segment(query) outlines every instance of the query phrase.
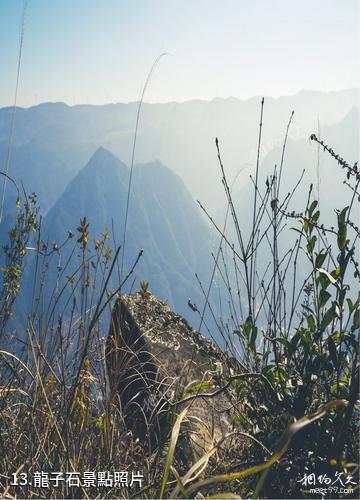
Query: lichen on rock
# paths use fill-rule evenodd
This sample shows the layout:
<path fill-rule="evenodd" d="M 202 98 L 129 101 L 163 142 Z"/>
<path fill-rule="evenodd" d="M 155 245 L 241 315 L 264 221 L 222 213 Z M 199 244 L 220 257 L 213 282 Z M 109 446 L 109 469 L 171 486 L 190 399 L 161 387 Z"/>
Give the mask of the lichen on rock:
<path fill-rule="evenodd" d="M 193 329 L 182 317 L 173 312 L 168 305 L 147 291 L 146 297 L 140 293 L 120 296 L 113 309 L 109 334 L 107 341 L 107 366 L 112 398 L 118 398 L 127 427 L 140 437 L 150 429 L 153 435 L 165 437 L 169 422 L 169 415 L 180 411 L 187 405 L 187 420 L 181 435 L 182 447 L 188 464 L 194 461 L 218 441 L 230 433 L 233 428 L 231 405 L 226 391 L 221 391 L 213 397 L 209 397 L 209 393 L 216 391 L 230 373 L 229 368 L 231 362 L 218 346 Z"/>

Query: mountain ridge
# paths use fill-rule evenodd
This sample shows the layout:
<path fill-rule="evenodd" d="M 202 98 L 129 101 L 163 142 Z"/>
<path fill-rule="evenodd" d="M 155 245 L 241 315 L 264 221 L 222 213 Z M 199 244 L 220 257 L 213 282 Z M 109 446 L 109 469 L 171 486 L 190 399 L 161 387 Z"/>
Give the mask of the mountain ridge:
<path fill-rule="evenodd" d="M 277 96 L 267 95 L 257 95 L 246 97 L 226 96 L 228 97 L 216 96 L 210 99 L 194 98 L 181 101 L 177 101 L 151 102 L 143 101 L 142 104 L 147 105 L 165 105 L 193 103 L 195 102 L 210 103 L 214 101 L 238 101 L 242 102 L 261 99 L 262 98 L 276 100 L 296 97 L 296 96 L 309 94 L 328 95 L 341 94 L 346 92 L 350 93 L 351 92 L 360 93 L 360 87 L 350 87 L 336 90 L 330 90 L 302 89 L 292 94 L 286 94 Z M 133 100 L 135 101 L 122 101 L 102 103 L 81 103 L 71 104 L 65 101 L 45 101 L 40 103 L 27 106 L 15 106 L 16 110 L 30 110 L 39 107 L 50 105 L 62 105 L 69 108 L 84 107 L 112 106 L 121 105 L 138 105 L 139 101 Z M 7 110 L 12 111 L 14 106 L 9 105 L 0 107 L 0 110 Z"/>
<path fill-rule="evenodd" d="M 219 209 L 222 203 L 221 179 L 214 142 L 218 136 L 228 178 L 233 179 L 242 165 L 256 161 L 256 155 L 261 99 L 254 97 L 249 99 L 227 98 L 216 98 L 211 101 L 186 101 L 182 103 L 143 103 L 140 118 L 135 154 L 135 163 L 148 163 L 158 158 L 181 177 L 194 197 L 201 200 L 210 209 Z M 100 105 L 78 105 L 72 106 L 62 103 L 41 104 L 27 108 L 19 108 L 16 113 L 16 123 L 13 146 L 13 160 L 9 168 L 16 180 L 26 179 L 30 191 L 39 192 L 39 199 L 45 213 L 52 206 L 67 184 L 83 166 L 92 153 L 101 145 L 130 163 L 134 138 L 134 131 L 138 102 Z M 349 89 L 344 91 L 322 92 L 303 91 L 293 96 L 285 96 L 265 99 L 263 127 L 262 154 L 269 152 L 284 135 L 291 112 L 295 113 L 289 132 L 289 138 L 309 137 L 317 129 L 318 117 L 322 126 L 338 123 L 351 108 L 359 103 L 359 89 Z M 11 124 L 10 108 L 0 110 L 0 162 L 7 151 L 7 139 Z M 27 159 L 31 156 L 39 171 L 31 177 L 27 176 Z M 54 175 L 59 179 L 57 183 L 50 182 Z"/>
<path fill-rule="evenodd" d="M 197 302 L 201 301 L 201 294 L 197 286 L 194 274 L 196 272 L 205 278 L 210 274 L 210 254 L 213 234 L 201 215 L 200 211 L 180 178 L 160 162 L 150 164 L 134 166 L 129 208 L 124 259 L 125 273 L 130 269 L 141 249 L 144 253 L 134 273 L 137 284 L 142 280 L 150 283 L 151 290 L 191 321 L 195 317 L 187 305 L 188 297 Z M 89 224 L 90 238 L 98 238 L 101 232 L 105 230 L 114 231 L 114 241 L 122 245 L 130 169 L 114 155 L 100 147 L 92 156 L 84 167 L 69 184 L 54 206 L 49 211 L 44 218 L 43 233 L 50 241 L 62 242 L 66 237 L 69 230 L 76 233 L 76 228 L 79 224 L 79 219 L 85 216 Z M 71 249 L 62 252 L 62 262 L 66 262 Z M 53 278 L 48 281 L 53 282 L 58 263 L 54 263 Z M 115 251 L 115 246 L 111 238 L 108 243 Z M 75 261 L 72 266 L 77 267 Z"/>

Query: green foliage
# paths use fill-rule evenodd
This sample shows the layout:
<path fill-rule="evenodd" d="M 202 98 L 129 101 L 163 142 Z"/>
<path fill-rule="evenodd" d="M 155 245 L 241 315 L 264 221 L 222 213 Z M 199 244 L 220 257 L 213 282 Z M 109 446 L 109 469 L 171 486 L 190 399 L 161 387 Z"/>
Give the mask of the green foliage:
<path fill-rule="evenodd" d="M 25 196 L 22 208 L 19 197 L 16 203 L 17 212 L 15 225 L 9 231 L 9 240 L 7 244 L 3 246 L 3 264 L 0 270 L 1 274 L 0 309 L 0 341 L 9 318 L 12 314 L 12 310 L 13 304 L 20 290 L 21 280 L 23 272 L 23 265 L 24 259 L 28 251 L 28 244 L 34 232 L 39 229 L 38 210 L 36 196 L 34 192 L 30 197 Z M 33 248 L 30 250 L 37 250 Z"/>
<path fill-rule="evenodd" d="M 278 293 L 275 288 L 281 289 L 286 278 L 278 269 L 276 225 L 278 221 L 273 218 L 274 234 L 274 273 L 267 288 L 263 285 L 268 294 L 267 327 L 259 317 L 255 322 L 250 315 L 233 333 L 241 342 L 246 369 L 260 369 L 275 390 L 271 393 L 263 384 L 254 386 L 245 379 L 234 383 L 238 399 L 244 410 L 240 420 L 244 428 L 270 447 L 288 420 L 294 417 L 298 419 L 311 412 L 321 405 L 333 400 L 343 400 L 348 402 L 349 408 L 346 412 L 338 412 L 305 432 L 304 443 L 297 440 L 288 454 L 289 474 L 279 465 L 272 468 L 265 481 L 265 475 L 256 491 L 266 497 L 275 493 L 280 498 L 289 495 L 302 495 L 299 486 L 294 481 L 294 477 L 314 468 L 320 473 L 349 472 L 348 462 L 356 462 L 358 442 L 353 439 L 355 420 L 351 418 L 358 393 L 356 382 L 358 378 L 360 295 L 353 278 L 358 276 L 354 253 L 358 241 L 359 233 L 350 219 L 355 197 L 351 195 L 351 204 L 336 212 L 337 229 L 327 229 L 321 222 L 321 212 L 316 199 L 308 204 L 304 215 L 297 216 L 301 228 L 294 228 L 300 236 L 295 245 L 298 255 L 302 250 L 308 261 L 309 273 L 302 286 L 302 292 L 296 292 L 297 283 L 293 282 L 293 297 L 303 297 L 299 308 L 293 300 L 287 315 L 291 320 L 288 325 L 284 320 L 285 310 L 290 307 L 286 300 L 273 300 L 273 293 Z M 360 182 L 357 176 L 353 192 L 357 192 Z M 259 342 L 259 330 L 263 332 L 263 339 Z M 296 324 L 292 328 L 288 326 L 296 320 Z M 246 273 L 246 255 L 243 260 Z M 291 219 L 293 214 L 283 213 Z M 296 270 L 297 260 L 295 256 L 294 265 Z"/>
<path fill-rule="evenodd" d="M 288 211 L 288 201 L 281 202 L 280 181 L 275 171 L 261 196 L 256 173 L 253 226 L 248 242 L 240 228 L 223 168 L 223 182 L 236 229 L 239 247 L 232 246 L 239 309 L 230 295 L 234 321 L 229 345 L 238 347 L 236 364 L 212 371 L 212 380 L 195 381 L 182 396 L 193 401 L 199 391 L 223 392 L 229 401 L 235 432 L 248 440 L 239 449 L 228 436 L 217 442 L 187 471 L 180 470 L 176 456 L 186 409 L 176 406 L 170 409 L 173 424 L 164 448 L 152 449 L 149 429 L 146 443 L 141 443 L 125 429 L 122 411 L 114 394 L 109 394 L 104 366 L 104 344 L 101 317 L 121 287 L 114 291 L 109 290 L 109 283 L 120 249 L 112 256 L 107 229 L 93 240 L 86 217 L 81 218 L 70 260 L 61 266 L 61 249 L 73 241 L 74 236 L 70 231 L 64 243 L 42 241 L 35 195 L 26 199 L 9 234 L 9 244 L 5 247 L 0 300 L 0 335 L 4 336 L 14 302 L 20 291 L 25 259 L 31 250 L 36 261 L 32 307 L 26 319 L 26 338 L 18 341 L 24 349 L 22 357 L 9 349 L 0 349 L 0 463 L 2 492 L 14 493 L 8 486 L 8 477 L 25 466 L 34 470 L 112 470 L 120 463 L 123 468 L 147 471 L 147 485 L 138 494 L 145 497 L 190 496 L 197 492 L 222 495 L 218 485 L 247 497 L 275 497 L 282 498 L 307 496 L 296 481 L 306 472 L 353 474 L 358 454 L 357 430 L 354 411 L 358 394 L 358 345 L 360 325 L 360 295 L 353 285 L 360 276 L 355 250 L 360 233 L 351 218 L 360 182 L 358 169 L 337 158 L 354 184 L 349 204 L 336 212 L 336 229 L 324 227 L 318 201 L 311 201 L 312 188 L 303 215 Z M 293 223 L 296 237 L 292 247 L 280 253 L 280 236 L 284 221 Z M 48 276 L 49 263 L 55 256 L 59 262 L 51 296 L 44 297 L 42 284 Z M 81 489 L 63 486 L 61 491 L 39 491 L 40 496 L 82 497 L 88 494 Z M 257 256 L 263 242 L 272 260 L 260 277 Z M 298 278 L 297 267 L 303 255 L 306 260 L 308 274 Z M 140 293 L 146 304 L 149 283 L 141 281 Z M 231 468 L 220 460 L 220 449 L 229 453 Z M 33 494 L 28 486 L 15 493 L 26 497 Z M 67 277 L 63 288 L 57 286 L 59 276 Z M 132 492 L 124 490 L 119 493 L 125 498 Z M 103 492 L 93 490 L 91 495 L 99 497 Z M 226 288 L 231 292 L 233 283 L 229 281 Z M 239 466 L 239 452 L 244 467 Z M 226 268 L 223 277 L 229 276 Z"/>

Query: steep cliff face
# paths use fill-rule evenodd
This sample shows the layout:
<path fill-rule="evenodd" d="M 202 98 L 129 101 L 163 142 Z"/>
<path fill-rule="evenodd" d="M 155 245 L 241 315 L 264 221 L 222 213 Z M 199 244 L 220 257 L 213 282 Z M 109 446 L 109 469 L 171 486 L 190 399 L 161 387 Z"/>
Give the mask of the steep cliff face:
<path fill-rule="evenodd" d="M 223 390 L 212 396 L 225 381 L 230 373 L 230 360 L 216 345 L 191 328 L 184 318 L 172 312 L 169 306 L 147 291 L 131 295 L 119 297 L 112 313 L 112 319 L 107 344 L 107 366 L 111 390 L 111 397 L 117 399 L 121 406 L 126 425 L 143 438 L 148 429 L 159 437 L 165 437 L 169 419 L 187 406 L 187 420 L 183 429 L 181 449 L 186 456 L 186 462 L 192 462 L 233 430 L 232 412 L 228 394 Z"/>

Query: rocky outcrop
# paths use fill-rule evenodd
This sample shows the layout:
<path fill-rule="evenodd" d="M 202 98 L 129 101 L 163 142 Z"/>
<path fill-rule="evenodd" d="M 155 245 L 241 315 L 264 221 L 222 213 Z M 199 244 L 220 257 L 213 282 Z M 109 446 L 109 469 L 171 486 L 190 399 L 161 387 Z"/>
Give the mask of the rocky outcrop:
<path fill-rule="evenodd" d="M 191 328 L 183 318 L 172 311 L 169 306 L 144 289 L 141 293 L 119 297 L 113 309 L 110 329 L 107 341 L 107 366 L 111 390 L 111 397 L 118 400 L 127 427 L 142 438 L 150 434 L 160 439 L 166 436 L 169 420 L 187 405 L 188 409 L 185 429 L 186 439 L 182 435 L 187 462 L 194 460 L 212 445 L 230 432 L 233 426 L 231 405 L 226 391 L 221 391 L 210 397 L 225 380 L 229 374 L 229 359 L 216 345 Z"/>

